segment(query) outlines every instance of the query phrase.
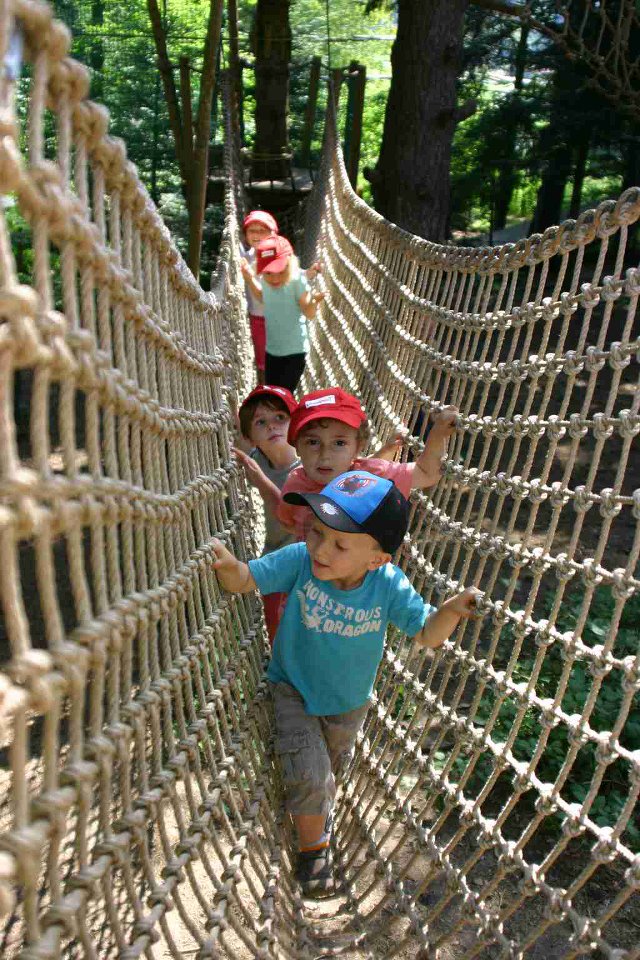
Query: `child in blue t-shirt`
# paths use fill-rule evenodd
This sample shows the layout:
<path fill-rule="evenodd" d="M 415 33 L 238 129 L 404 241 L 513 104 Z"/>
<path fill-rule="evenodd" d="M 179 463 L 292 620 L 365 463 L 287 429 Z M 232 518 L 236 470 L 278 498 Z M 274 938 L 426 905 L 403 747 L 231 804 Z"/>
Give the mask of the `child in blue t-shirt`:
<path fill-rule="evenodd" d="M 253 296 L 262 304 L 266 327 L 265 382 L 273 386 L 280 386 L 294 392 L 303 373 L 309 348 L 307 321 L 315 317 L 318 305 L 325 295 L 321 292 L 311 293 L 308 284 L 309 272 L 315 277 L 319 271 L 319 265 L 315 264 L 307 274 L 301 271 L 292 247 L 286 238 L 276 235 L 260 241 L 256 247 L 255 276 L 246 260 L 241 263 L 244 280 Z"/>
<path fill-rule="evenodd" d="M 309 506 L 315 515 L 305 543 L 297 542 L 246 564 L 235 559 L 218 540 L 214 542 L 216 572 L 223 588 L 233 592 L 286 592 L 289 596 L 276 636 L 268 674 L 274 700 L 277 738 L 276 748 L 281 760 L 287 807 L 296 825 L 299 847 L 298 878 L 305 894 L 314 896 L 330 895 L 334 889 L 330 849 L 330 816 L 336 791 L 336 774 L 350 754 L 367 711 L 369 699 L 382 654 L 386 629 L 390 622 L 423 646 L 437 648 L 450 636 L 460 620 L 475 613 L 478 592 L 473 587 L 445 601 L 437 610 L 423 602 L 402 571 L 390 562 L 407 532 L 409 503 L 391 481 L 359 469 L 337 476 L 319 493 L 289 493 L 286 501 Z"/>

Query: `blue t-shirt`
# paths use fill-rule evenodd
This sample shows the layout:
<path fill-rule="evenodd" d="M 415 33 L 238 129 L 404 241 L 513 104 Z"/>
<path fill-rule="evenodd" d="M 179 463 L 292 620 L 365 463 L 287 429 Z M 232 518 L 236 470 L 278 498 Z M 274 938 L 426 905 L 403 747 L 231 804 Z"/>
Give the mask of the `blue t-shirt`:
<path fill-rule="evenodd" d="M 266 351 L 272 355 L 281 356 L 308 352 L 309 348 L 307 321 L 299 305 L 300 298 L 308 289 L 308 284 L 302 272 L 283 287 L 271 288 L 263 278 L 261 283 L 263 300 L 263 309 L 266 322 Z"/>
<path fill-rule="evenodd" d="M 286 592 L 289 596 L 276 636 L 267 676 L 273 682 L 286 682 L 295 688 L 303 698 L 306 710 L 310 715 L 326 716 L 344 713 L 363 705 L 371 694 L 378 666 L 382 657 L 385 632 L 389 622 L 410 636 L 417 634 L 433 609 L 421 599 L 401 570 L 390 563 L 367 573 L 360 587 L 347 591 L 338 589 L 332 583 L 318 580 L 312 575 L 309 555 L 305 543 L 298 542 L 249 562 L 250 571 L 261 593 Z"/>

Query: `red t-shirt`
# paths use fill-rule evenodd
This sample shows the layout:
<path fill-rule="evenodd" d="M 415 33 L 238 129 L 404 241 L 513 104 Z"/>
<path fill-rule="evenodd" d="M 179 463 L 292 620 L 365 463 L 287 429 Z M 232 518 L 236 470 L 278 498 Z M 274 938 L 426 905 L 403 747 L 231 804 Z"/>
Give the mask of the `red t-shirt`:
<path fill-rule="evenodd" d="M 412 474 L 415 467 L 415 463 L 397 463 L 375 458 L 357 458 L 352 465 L 351 470 L 365 470 L 373 474 L 393 481 L 404 496 L 408 498 L 411 490 Z M 276 516 L 282 525 L 295 531 L 294 535 L 297 541 L 305 540 L 314 515 L 309 507 L 292 505 L 281 500 Z M 302 465 L 290 472 L 282 488 L 282 495 L 290 492 L 307 493 L 319 493 L 325 484 L 311 480 L 307 475 Z"/>

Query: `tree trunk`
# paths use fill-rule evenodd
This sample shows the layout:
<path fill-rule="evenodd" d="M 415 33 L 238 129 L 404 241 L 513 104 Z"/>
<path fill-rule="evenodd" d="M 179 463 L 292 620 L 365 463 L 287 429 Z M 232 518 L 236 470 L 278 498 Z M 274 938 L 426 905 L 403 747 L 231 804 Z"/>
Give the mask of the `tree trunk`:
<path fill-rule="evenodd" d="M 513 110 L 509 113 L 509 121 L 505 124 L 504 137 L 505 148 L 509 151 L 509 156 L 504 159 L 500 167 L 498 178 L 494 214 L 494 230 L 501 230 L 505 228 L 512 197 L 516 182 L 516 145 L 519 128 L 521 124 L 521 115 Z M 514 107 L 520 104 L 520 95 L 522 90 L 526 61 L 529 28 L 526 23 L 521 27 L 515 61 L 514 90 Z"/>
<path fill-rule="evenodd" d="M 569 217 L 576 218 L 580 212 L 583 186 L 586 173 L 586 168 L 590 144 L 590 129 L 585 129 L 576 146 L 575 153 L 575 162 L 573 180 L 572 193 L 569 211 Z"/>
<path fill-rule="evenodd" d="M 567 117 L 568 101 L 571 92 L 577 85 L 576 73 L 568 61 L 560 60 L 554 76 L 549 124 L 542 132 L 540 142 L 540 151 L 544 161 L 542 179 L 538 192 L 531 228 L 531 232 L 542 232 L 547 228 L 561 222 L 563 201 L 566 185 L 571 173 L 573 154 L 572 138 L 567 129 Z"/>
<path fill-rule="evenodd" d="M 233 110 L 236 111 L 236 117 L 241 133 L 243 128 L 242 103 L 243 98 L 242 79 L 242 67 L 240 59 L 238 29 L 238 19 L 237 0 L 227 0 L 228 37 L 229 41 L 229 69 Z"/>
<path fill-rule="evenodd" d="M 550 226 L 560 223 L 562 219 L 562 208 L 565 189 L 571 172 L 572 150 L 566 142 L 556 142 L 555 146 L 549 150 L 548 155 L 549 160 L 537 195 L 536 206 L 531 226 L 531 232 L 540 233 Z"/>
<path fill-rule="evenodd" d="M 193 170 L 189 193 L 190 201 L 188 264 L 197 279 L 199 270 L 205 210 L 206 192 L 209 168 L 209 146 L 213 97 L 214 93 L 218 52 L 221 35 L 224 0 L 210 0 L 209 18 L 203 54 L 203 64 L 194 133 L 193 148 Z"/>
<path fill-rule="evenodd" d="M 623 151 L 625 163 L 622 184 L 622 191 L 632 187 L 640 187 L 640 131 L 635 123 L 629 123 L 628 131 L 623 140 Z M 636 228 L 629 231 L 626 258 L 626 263 L 633 265 L 640 255 L 640 229 Z"/>
<path fill-rule="evenodd" d="M 634 125 L 630 125 L 629 133 L 624 137 L 624 145 L 623 149 L 624 155 L 624 171 L 622 185 L 623 191 L 631 187 L 635 187 L 640 186 L 640 130 Z"/>
<path fill-rule="evenodd" d="M 290 171 L 290 161 L 284 155 L 289 153 L 288 119 L 289 105 L 289 66 L 291 55 L 291 32 L 289 18 L 290 0 L 258 0 L 256 7 L 253 34 L 253 42 L 255 57 L 255 95 L 256 99 L 254 156 L 252 164 L 252 178 L 257 179 L 271 178 L 278 179 L 288 176 Z"/>
<path fill-rule="evenodd" d="M 376 208 L 385 217 L 408 231 L 434 241 L 444 242 L 449 234 L 451 144 L 457 122 L 474 112 L 470 106 L 456 110 L 456 86 L 462 47 L 464 13 L 469 0 L 399 0 L 397 33 L 392 50 L 392 79 L 387 103 L 382 143 L 376 168 L 368 173 Z"/>
<path fill-rule="evenodd" d="M 156 0 L 148 0 L 148 8 L 158 61 L 158 67 L 161 77 L 165 100 L 168 111 L 170 125 L 174 140 L 175 151 L 179 166 L 184 194 L 186 199 L 186 188 L 187 172 L 183 147 L 183 138 L 182 119 L 171 62 L 169 58 L 165 25 Z"/>
<path fill-rule="evenodd" d="M 192 117 L 189 62 L 183 57 L 180 66 L 180 86 L 182 109 L 179 100 L 172 65 L 168 53 L 166 29 L 156 0 L 147 0 L 161 78 L 168 111 L 189 219 L 189 241 L 187 261 L 196 279 L 199 273 L 208 171 L 208 154 L 213 97 L 224 0 L 210 0 L 208 25 L 203 51 L 203 62 L 197 110 L 195 121 Z"/>
<path fill-rule="evenodd" d="M 104 0 L 92 0 L 91 7 L 91 26 L 98 28 L 96 34 L 92 36 L 92 40 L 89 64 L 92 72 L 91 87 L 91 94 L 94 100 L 102 100 L 103 82 L 104 56 L 104 39 L 100 32 L 104 25 Z"/>
<path fill-rule="evenodd" d="M 503 230 L 506 226 L 508 214 L 516 181 L 515 168 L 515 164 L 513 160 L 508 160 L 501 167 L 497 178 L 494 210 L 493 225 L 494 231 L 498 231 Z"/>

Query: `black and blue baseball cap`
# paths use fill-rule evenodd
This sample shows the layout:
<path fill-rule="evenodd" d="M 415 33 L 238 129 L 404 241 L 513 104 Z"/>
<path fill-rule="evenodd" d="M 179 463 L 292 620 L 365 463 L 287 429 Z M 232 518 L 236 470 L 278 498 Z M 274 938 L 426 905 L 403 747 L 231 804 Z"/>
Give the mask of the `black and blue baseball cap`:
<path fill-rule="evenodd" d="M 349 533 L 366 533 L 377 540 L 384 552 L 392 554 L 399 548 L 407 531 L 409 516 L 409 503 L 392 481 L 372 474 L 366 471 L 359 470 L 344 473 L 335 478 L 318 493 L 304 493 L 292 492 L 284 494 L 284 500 L 292 505 L 308 505 L 320 521 L 332 529 Z"/>

